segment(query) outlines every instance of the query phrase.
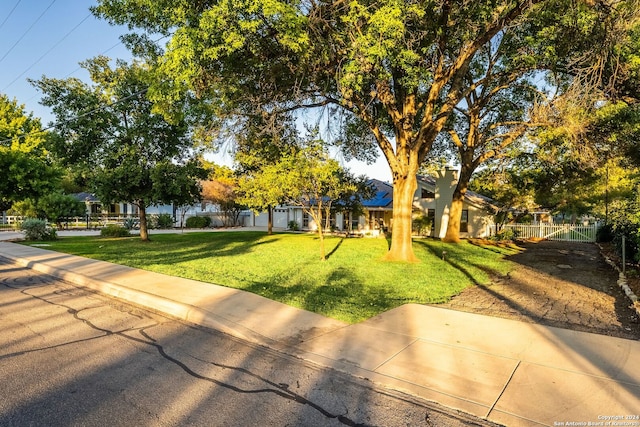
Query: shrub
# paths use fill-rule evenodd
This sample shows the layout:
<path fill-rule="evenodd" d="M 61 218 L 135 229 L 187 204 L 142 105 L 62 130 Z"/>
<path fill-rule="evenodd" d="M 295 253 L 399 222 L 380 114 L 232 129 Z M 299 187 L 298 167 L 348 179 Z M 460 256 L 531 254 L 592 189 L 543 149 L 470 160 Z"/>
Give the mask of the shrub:
<path fill-rule="evenodd" d="M 127 230 L 131 230 L 138 227 L 139 223 L 138 219 L 129 217 L 130 218 L 125 218 L 123 222 L 123 227 Z"/>
<path fill-rule="evenodd" d="M 174 224 L 174 220 L 173 218 L 170 214 L 166 213 L 162 213 L 157 216 L 156 220 L 156 224 L 157 228 L 162 229 L 168 229 L 173 228 Z"/>
<path fill-rule="evenodd" d="M 40 198 L 37 203 L 37 208 L 39 213 L 38 217 L 43 217 L 57 224 L 60 228 L 63 222 L 75 217 L 83 217 L 86 213 L 86 208 L 84 202 L 78 200 L 73 196 L 61 193 L 54 192 L 46 195 Z"/>
<path fill-rule="evenodd" d="M 599 227 L 596 233 L 596 241 L 599 242 L 603 243 L 608 242 L 612 242 L 614 238 L 615 235 L 612 224 L 606 224 L 600 227 Z"/>
<path fill-rule="evenodd" d="M 491 237 L 491 240 L 498 241 L 512 241 L 516 239 L 517 238 L 517 234 L 513 229 L 509 228 L 506 229 L 504 228 L 499 231 L 495 235 Z"/>
<path fill-rule="evenodd" d="M 413 220 L 413 226 L 414 230 L 417 235 L 426 235 L 429 230 L 430 232 L 432 225 L 432 219 L 425 215 L 421 215 Z"/>
<path fill-rule="evenodd" d="M 211 224 L 211 218 L 207 216 L 193 216 L 186 219 L 186 227 L 189 228 L 202 228 L 209 227 Z"/>
<path fill-rule="evenodd" d="M 105 237 L 127 237 L 131 235 L 130 231 L 124 227 L 114 224 L 110 224 L 101 230 L 100 236 Z"/>
<path fill-rule="evenodd" d="M 640 237 L 637 232 L 633 231 L 626 230 L 623 232 L 620 231 L 616 232 L 612 241 L 615 247 L 618 254 L 622 257 L 623 251 L 623 245 L 624 249 L 626 260 L 634 260 L 639 261 L 640 253 Z"/>
<path fill-rule="evenodd" d="M 57 240 L 57 235 L 56 230 L 51 227 L 47 225 L 46 221 L 39 219 L 27 219 L 22 222 L 20 227 L 22 231 L 24 231 L 26 240 L 38 240 L 42 241 L 49 240 Z"/>
<path fill-rule="evenodd" d="M 294 231 L 298 231 L 299 229 L 299 225 L 297 221 L 292 220 L 288 222 L 288 229 Z"/>

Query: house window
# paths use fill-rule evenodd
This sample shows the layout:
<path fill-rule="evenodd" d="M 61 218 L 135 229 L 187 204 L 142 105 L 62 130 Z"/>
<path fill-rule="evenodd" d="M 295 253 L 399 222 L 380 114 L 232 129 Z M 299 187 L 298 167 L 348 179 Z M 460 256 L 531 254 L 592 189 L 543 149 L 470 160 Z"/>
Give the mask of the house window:
<path fill-rule="evenodd" d="M 302 227 L 304 228 L 308 228 L 309 226 L 309 214 L 305 212 L 303 213 L 302 222 Z"/>
<path fill-rule="evenodd" d="M 433 199 L 435 198 L 435 194 L 434 192 L 424 188 L 422 188 L 421 191 L 421 198 L 424 199 Z"/>
<path fill-rule="evenodd" d="M 110 204 L 109 211 L 110 214 L 117 214 L 117 208 L 115 204 Z"/>
<path fill-rule="evenodd" d="M 382 211 L 370 211 L 369 214 L 369 229 L 373 230 L 376 229 L 384 229 L 384 212 Z"/>
<path fill-rule="evenodd" d="M 431 224 L 431 231 L 435 231 L 435 209 L 428 209 L 427 212 L 427 216 L 430 220 Z"/>
<path fill-rule="evenodd" d="M 469 211 L 465 208 L 462 212 L 460 226 L 460 232 L 468 232 L 468 217 Z"/>
<path fill-rule="evenodd" d="M 128 204 L 126 203 L 123 204 L 123 209 L 122 214 L 127 215 L 128 213 Z"/>
<path fill-rule="evenodd" d="M 329 230 L 334 230 L 337 228 L 336 225 L 337 224 L 336 217 L 336 213 L 329 218 Z"/>
<path fill-rule="evenodd" d="M 352 230 L 356 230 L 356 231 L 360 229 L 360 217 L 357 215 L 353 215 L 353 213 L 349 213 L 350 223 L 350 228 L 347 229 Z"/>

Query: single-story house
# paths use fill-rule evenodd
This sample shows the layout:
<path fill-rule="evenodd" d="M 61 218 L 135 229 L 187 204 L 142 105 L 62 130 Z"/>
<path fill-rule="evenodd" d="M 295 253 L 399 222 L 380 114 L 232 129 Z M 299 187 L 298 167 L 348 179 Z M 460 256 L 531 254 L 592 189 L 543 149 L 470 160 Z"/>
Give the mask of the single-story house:
<path fill-rule="evenodd" d="M 445 237 L 453 195 L 458 179 L 457 170 L 449 168 L 445 168 L 437 173 L 435 177 L 418 175 L 418 187 L 414 199 L 414 217 L 425 214 L 432 219 L 431 236 L 441 238 Z M 491 228 L 495 225 L 494 214 L 499 210 L 492 199 L 468 190 L 465 195 L 463 203 L 460 232 L 460 237 L 489 237 Z"/>
<path fill-rule="evenodd" d="M 132 204 L 123 202 L 111 204 L 103 204 L 94 194 L 86 192 L 72 194 L 74 198 L 86 204 L 86 213 L 89 215 L 97 215 L 120 216 L 126 217 L 129 216 L 138 216 L 138 208 Z"/>
<path fill-rule="evenodd" d="M 146 208 L 147 217 L 163 214 L 170 214 L 174 219 L 176 228 L 184 224 L 186 219 L 192 216 L 207 216 L 211 218 L 213 226 L 222 227 L 225 219 L 223 213 L 219 211 L 215 205 L 207 202 L 203 202 L 187 206 L 178 206 L 174 204 L 169 204 L 151 205 Z M 85 203 L 87 208 L 86 212 L 91 216 L 97 216 L 114 221 L 120 221 L 129 217 L 138 217 L 139 213 L 139 208 L 132 203 L 122 202 L 110 204 L 103 204 L 94 194 L 86 192 L 72 194 L 76 199 Z M 239 219 L 243 221 L 248 212 Z"/>
<path fill-rule="evenodd" d="M 427 235 L 442 238 L 446 232 L 453 193 L 457 182 L 457 170 L 447 168 L 434 177 L 421 175 L 417 177 L 418 186 L 414 198 L 414 218 L 425 215 L 432 219 L 431 231 Z M 372 179 L 368 181 L 375 189 L 375 196 L 363 202 L 364 214 L 354 218 L 350 213 L 335 213 L 330 219 L 331 228 L 343 231 L 347 230 L 375 236 L 391 229 L 393 217 L 393 185 L 376 179 Z M 461 223 L 461 237 L 487 237 L 490 232 L 490 227 L 494 225 L 493 214 L 497 209 L 491 199 L 467 190 L 463 204 Z M 317 230 L 317 225 L 297 206 L 278 206 L 273 212 L 273 227 L 287 228 L 294 220 L 302 230 Z M 268 216 L 266 212 L 257 215 L 251 214 L 245 225 L 252 226 L 267 226 Z"/>

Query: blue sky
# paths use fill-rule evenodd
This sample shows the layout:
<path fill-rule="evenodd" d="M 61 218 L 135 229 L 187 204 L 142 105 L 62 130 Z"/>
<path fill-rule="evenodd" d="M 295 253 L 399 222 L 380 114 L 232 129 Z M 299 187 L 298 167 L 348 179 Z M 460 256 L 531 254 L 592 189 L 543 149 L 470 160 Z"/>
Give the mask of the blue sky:
<path fill-rule="evenodd" d="M 41 119 L 44 126 L 55 120 L 49 109 L 39 104 L 41 93 L 27 81 L 28 78 L 37 80 L 44 75 L 51 78 L 63 78 L 74 77 L 88 81 L 88 74 L 79 66 L 79 62 L 100 55 L 105 55 L 113 59 L 131 60 L 131 53 L 120 43 L 119 36 L 128 32 L 126 27 L 111 26 L 106 21 L 95 18 L 89 11 L 89 7 L 95 4 L 95 0 L 0 0 L 0 92 L 24 105 L 26 111 Z M 368 165 L 358 162 L 351 162 L 347 165 L 353 172 L 384 180 L 390 180 L 391 176 L 385 160 L 381 159 L 374 165 Z M 218 163 L 231 164 L 231 156 L 221 153 L 212 159 Z"/>
<path fill-rule="evenodd" d="M 45 125 L 54 119 L 48 109 L 38 104 L 42 95 L 26 79 L 38 79 L 44 75 L 55 78 L 75 77 L 88 80 L 87 74 L 78 66 L 79 62 L 103 54 L 112 58 L 130 59 L 131 55 L 119 41 L 119 36 L 127 32 L 127 28 L 110 26 L 106 21 L 98 20 L 88 10 L 95 2 L 91 0 L 1 0 L 0 5 L 0 92 L 25 105 L 26 112 L 33 112 L 35 117 L 40 117 Z"/>

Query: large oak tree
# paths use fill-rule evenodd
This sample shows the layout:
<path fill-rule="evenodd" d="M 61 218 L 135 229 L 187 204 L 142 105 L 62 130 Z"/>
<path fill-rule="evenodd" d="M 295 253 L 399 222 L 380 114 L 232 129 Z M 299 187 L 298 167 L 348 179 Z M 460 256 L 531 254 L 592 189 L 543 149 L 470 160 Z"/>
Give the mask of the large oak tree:
<path fill-rule="evenodd" d="M 255 111 L 278 111 L 332 105 L 345 111 L 351 123 L 355 120 L 362 125 L 351 129 L 366 129 L 387 160 L 393 177 L 394 193 L 392 240 L 387 260 L 416 261 L 411 242 L 411 215 L 417 172 L 455 108 L 470 91 L 467 75 L 475 56 L 505 28 L 523 25 L 532 17 L 542 13 L 559 17 L 575 3 L 583 2 L 556 0 L 437 1 L 361 0 L 342 1 L 254 0 L 223 0 L 212 2 L 177 2 L 166 0 L 100 0 L 94 12 L 112 22 L 172 36 L 161 61 L 162 74 L 171 78 L 152 88 L 152 95 L 161 109 L 171 113 L 174 101 L 188 92 L 203 100 L 214 116 L 222 119 Z M 588 2 L 598 8 L 603 2 Z M 361 138 L 363 145 L 372 139 Z"/>

